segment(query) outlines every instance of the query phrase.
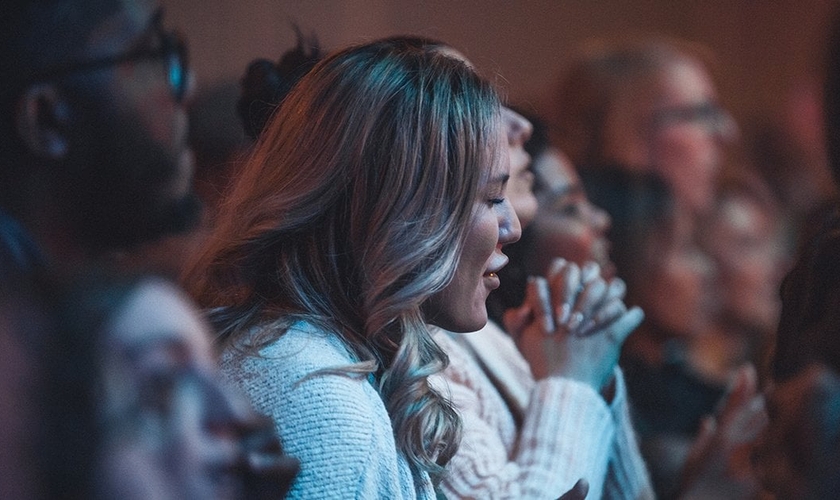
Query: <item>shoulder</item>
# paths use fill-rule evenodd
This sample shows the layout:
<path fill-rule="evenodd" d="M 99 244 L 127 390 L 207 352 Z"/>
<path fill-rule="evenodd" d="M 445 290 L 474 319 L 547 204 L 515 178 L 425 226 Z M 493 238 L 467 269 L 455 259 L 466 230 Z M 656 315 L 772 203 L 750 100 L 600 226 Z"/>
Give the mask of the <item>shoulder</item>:
<path fill-rule="evenodd" d="M 258 409 L 272 417 L 279 428 L 292 432 L 299 425 L 314 427 L 328 422 L 326 430 L 333 434 L 331 425 L 345 433 L 345 438 L 358 432 L 360 440 L 364 440 L 371 431 L 372 418 L 381 425 L 388 425 L 389 421 L 382 400 L 371 382 L 367 372 L 353 369 L 357 362 L 334 333 L 325 332 L 305 323 L 299 323 L 284 333 L 275 341 L 256 354 L 243 353 L 229 348 L 223 353 L 221 366 L 224 376 L 244 390 Z"/>
<path fill-rule="evenodd" d="M 0 276 L 3 280 L 22 279 L 32 273 L 43 264 L 43 260 L 37 247 L 22 226 L 14 219 L 0 209 Z"/>
<path fill-rule="evenodd" d="M 300 460 L 301 470 L 289 497 L 351 496 L 358 491 L 378 490 L 380 483 L 399 489 L 401 466 L 393 436 L 393 429 L 384 403 L 365 372 L 354 372 L 349 369 L 356 361 L 334 334 L 319 330 L 307 324 L 299 324 L 283 334 L 277 341 L 263 349 L 258 357 L 227 352 L 223 358 L 223 369 L 227 377 L 240 385 L 251 398 L 256 408 L 272 418 L 283 443 L 284 451 Z"/>
<path fill-rule="evenodd" d="M 369 393 L 373 388 L 364 374 L 343 370 L 358 362 L 344 346 L 337 335 L 318 329 L 307 323 L 298 323 L 278 337 L 275 341 L 261 349 L 259 353 L 243 352 L 234 347 L 225 347 L 221 360 L 222 373 L 230 381 L 242 387 L 251 397 L 258 408 L 268 413 L 272 406 L 281 405 L 293 394 L 317 393 L 322 398 L 340 398 L 346 396 L 358 397 L 360 392 L 368 398 L 379 395 Z M 275 327 L 269 324 L 253 329 L 252 334 L 263 333 L 263 329 Z"/>
<path fill-rule="evenodd" d="M 288 384 L 297 384 L 315 372 L 322 370 L 346 367 L 358 362 L 343 344 L 338 335 L 318 329 L 307 323 L 297 323 L 285 332 L 279 332 L 276 339 L 257 353 L 242 350 L 232 346 L 225 346 L 222 355 L 221 364 L 224 375 L 237 379 L 242 378 L 248 380 L 278 378 L 286 380 Z M 254 328 L 249 334 L 253 336 L 265 334 L 267 329 L 278 328 L 274 325 L 267 324 Z"/>

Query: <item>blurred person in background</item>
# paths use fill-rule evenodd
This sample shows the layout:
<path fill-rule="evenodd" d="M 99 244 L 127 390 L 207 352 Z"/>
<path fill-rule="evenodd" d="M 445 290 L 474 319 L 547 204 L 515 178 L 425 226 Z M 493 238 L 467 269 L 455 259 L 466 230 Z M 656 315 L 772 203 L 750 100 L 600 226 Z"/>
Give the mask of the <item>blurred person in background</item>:
<path fill-rule="evenodd" d="M 825 213 L 811 238 L 803 245 L 794 267 L 785 277 L 781 291 L 782 306 L 772 367 L 772 376 L 775 381 L 785 381 L 804 369 L 814 360 L 831 367 L 840 366 L 840 344 L 835 326 L 840 325 L 837 305 L 840 301 L 840 290 L 837 285 L 840 268 L 838 264 L 840 253 L 840 211 L 836 203 Z M 828 50 L 824 96 L 825 137 L 829 160 L 829 166 L 836 186 L 840 180 L 840 89 L 840 16 L 835 19 L 834 28 Z"/>
<path fill-rule="evenodd" d="M 724 164 L 726 146 L 738 137 L 738 129 L 733 119 L 720 105 L 715 87 L 701 52 L 682 42 L 674 40 L 649 39 L 625 41 L 594 41 L 583 46 L 565 72 L 556 95 L 556 107 L 551 119 L 555 143 L 579 169 L 619 168 L 634 172 L 655 172 L 668 182 L 678 203 L 697 213 L 707 212 L 713 205 L 716 178 Z"/>
<path fill-rule="evenodd" d="M 214 499 L 225 500 L 282 498 L 297 470 L 297 461 L 280 453 L 280 444 L 267 418 L 255 413 L 243 395 L 225 386 L 221 381 L 207 328 L 180 291 L 170 284 L 158 278 L 123 279 L 86 277 L 60 292 L 55 301 L 61 328 L 66 335 L 86 340 L 97 377 L 87 382 L 97 390 L 96 418 L 99 442 L 96 473 L 96 490 L 100 498 L 151 499 Z"/>
<path fill-rule="evenodd" d="M 677 494 L 687 457 L 700 436 L 702 419 L 715 411 L 730 383 L 742 388 L 744 396 L 725 399 L 727 415 L 742 411 L 748 421 L 755 413 L 749 406 L 757 388 L 753 378 L 736 371 L 721 379 L 706 378 L 700 366 L 692 366 L 694 349 L 702 349 L 701 337 L 712 330 L 726 300 L 718 290 L 720 274 L 714 259 L 701 244 L 699 227 L 715 208 L 717 184 L 726 159 L 727 147 L 738 138 L 738 126 L 720 104 L 707 65 L 708 57 L 700 49 L 677 40 L 651 38 L 639 40 L 597 41 L 584 45 L 561 79 L 552 123 L 555 142 L 579 169 L 590 200 L 607 211 L 613 220 L 609 235 L 611 256 L 619 275 L 627 282 L 627 304 L 642 306 L 647 319 L 624 345 L 621 364 L 625 371 L 636 426 L 658 495 L 666 498 Z"/>
<path fill-rule="evenodd" d="M 713 327 L 706 335 L 698 336 L 692 348 L 693 365 L 708 378 L 724 382 L 746 361 L 761 369 L 760 377 L 766 377 L 764 372 L 773 343 L 781 305 L 779 291 L 782 279 L 790 266 L 788 244 L 785 238 L 785 222 L 782 216 L 782 208 L 765 182 L 756 173 L 740 168 L 723 175 L 718 187 L 715 206 L 703 225 L 701 237 L 703 246 L 715 261 L 718 270 L 721 296 L 721 311 Z"/>
<path fill-rule="evenodd" d="M 713 412 L 724 394 L 725 385 L 702 378 L 689 363 L 692 341 L 710 330 L 720 308 L 717 271 L 713 261 L 700 247 L 694 217 L 676 204 L 668 182 L 653 173 L 633 173 L 622 170 L 581 172 L 590 200 L 610 213 L 612 224 L 609 234 L 611 256 L 619 275 L 627 282 L 627 304 L 639 306 L 646 312 L 646 319 L 625 344 L 620 365 L 625 371 L 634 424 L 639 434 L 640 444 L 659 496 L 667 498 L 675 494 L 687 453 L 699 431 L 702 417 Z"/>
<path fill-rule="evenodd" d="M 187 118 L 185 101 L 189 98 L 192 78 L 188 68 L 186 47 L 181 39 L 163 27 L 162 11 L 147 2 L 126 4 L 105 0 L 83 5 L 47 2 L 31 2 L 16 8 L 4 19 L 12 25 L 3 30 L 3 50 L 15 71 L 3 72 L 2 113 L 3 162 L 0 205 L 6 217 L 15 221 L 36 249 L 42 262 L 59 272 L 72 272 L 76 266 L 91 264 L 112 265 L 115 253 L 132 249 L 168 234 L 191 230 L 198 221 L 200 206 L 192 187 L 192 155 L 187 143 Z"/>
<path fill-rule="evenodd" d="M 497 317 L 481 330 L 465 335 L 439 331 L 434 338 L 450 357 L 450 365 L 435 381 L 443 393 L 449 395 L 465 423 L 462 444 L 452 461 L 441 489 L 452 498 L 541 498 L 566 492 L 579 477 L 585 480 L 592 498 L 649 498 L 653 492 L 633 434 L 622 373 L 615 368 L 622 342 L 641 320 L 643 314 L 637 307 L 628 311 L 622 301 L 624 290 L 622 281 L 613 279 L 605 261 L 587 247 L 586 238 L 600 239 L 609 222 L 603 211 L 590 220 L 589 207 L 572 171 L 554 171 L 557 151 L 549 149 L 544 125 L 536 121 L 533 126 L 515 110 L 505 109 L 511 173 L 508 196 L 527 234 L 541 220 L 541 232 L 554 234 L 553 243 L 533 250 L 530 239 L 504 247 L 512 260 L 499 274 L 502 284 L 489 298 L 488 309 Z M 526 271 L 521 260 L 522 252 L 540 251 L 545 266 Z M 557 197 L 546 207 L 546 197 Z M 501 319 L 507 311 L 509 322 Z M 536 193 L 530 191 L 533 179 Z M 565 209 L 572 206 L 584 212 Z M 568 263 L 556 260 L 566 256 Z"/>
<path fill-rule="evenodd" d="M 6 330 L 19 344 L 36 346 L 20 351 L 36 372 L 74 362 L 72 350 L 47 350 L 42 354 L 58 357 L 42 364 L 39 346 L 82 345 L 92 340 L 84 329 L 74 330 L 64 323 L 59 308 L 61 291 L 87 276 L 126 276 L 143 273 L 144 267 L 125 266 L 120 256 L 171 234 L 189 231 L 197 223 L 201 208 L 192 187 L 192 155 L 186 141 L 187 119 L 185 103 L 190 97 L 192 82 L 185 41 L 163 26 L 163 11 L 151 1 L 88 0 L 12 2 L 2 19 L 0 54 L 5 64 L 0 87 L 2 161 L 0 172 L 0 275 L 4 276 L 2 301 L 19 302 L 22 310 L 31 307 L 46 325 L 14 321 Z M 62 375 L 47 378 L 47 388 L 32 392 L 20 387 L 30 406 L 48 408 L 38 426 L 19 429 L 25 436 L 14 441 L 43 446 L 37 439 L 27 439 L 57 428 L 98 445 L 91 433 L 105 434 L 112 429 L 84 408 L 75 420 L 66 417 L 75 410 L 52 407 L 59 399 L 45 400 L 53 390 L 72 398 Z M 156 327 L 174 321 L 173 334 L 191 317 L 189 304 L 166 293 L 153 296 L 144 314 L 132 316 L 139 351 L 163 332 Z M 231 430 L 248 422 L 238 420 L 243 414 L 234 414 L 213 432 L 237 436 L 228 443 L 246 456 L 250 437 L 265 432 L 265 424 L 239 434 Z M 56 459 L 32 473 L 35 481 L 75 475 L 76 459 L 62 460 L 64 452 L 46 456 Z M 121 382 L 105 370 L 92 376 L 92 383 L 104 385 Z M 186 462 L 188 475 L 206 475 L 204 463 Z M 91 283 L 73 293 L 75 300 L 85 301 L 97 284 Z M 168 387 L 150 384 L 146 396 L 164 398 Z M 206 356 L 190 347 L 178 351 L 177 356 Z M 67 442 L 66 455 L 89 456 Z M 142 381 L 138 376 L 121 381 L 136 389 Z M 105 332 L 106 341 L 118 341 L 118 333 Z M 104 404 L 99 393 L 88 409 Z M 81 403 L 86 401 L 87 386 L 78 392 Z M 201 410 L 191 402 L 184 405 L 187 412 Z M 144 296 L 147 290 L 139 285 L 135 292 Z M 192 335 L 208 336 L 204 329 Z M 176 437 L 187 438 L 187 429 Z M 158 432 L 151 439 L 165 439 Z"/>
<path fill-rule="evenodd" d="M 782 288 L 782 307 L 771 368 L 772 384 L 768 392 L 769 426 L 761 437 L 755 458 L 756 470 L 766 489 L 778 498 L 833 498 L 840 494 L 840 475 L 837 452 L 840 441 L 840 383 L 840 286 L 840 211 L 836 203 L 825 212 L 812 235 L 804 244 L 794 267 L 785 277 Z M 827 54 L 824 105 L 825 135 L 830 169 L 836 186 L 840 178 L 840 51 L 840 16 L 835 15 Z"/>
<path fill-rule="evenodd" d="M 204 208 L 200 224 L 188 234 L 170 236 L 120 255 L 120 264 L 126 268 L 143 268 L 174 278 L 179 277 L 191 256 L 200 250 L 213 226 L 218 210 L 224 199 L 231 184 L 238 174 L 239 168 L 273 113 L 294 85 L 324 54 L 314 36 L 305 37 L 297 26 L 293 25 L 297 38 L 297 45 L 283 54 L 277 62 L 261 59 L 252 61 L 239 82 L 222 82 L 206 88 L 199 87 L 189 104 L 189 145 L 194 154 L 194 189 Z"/>

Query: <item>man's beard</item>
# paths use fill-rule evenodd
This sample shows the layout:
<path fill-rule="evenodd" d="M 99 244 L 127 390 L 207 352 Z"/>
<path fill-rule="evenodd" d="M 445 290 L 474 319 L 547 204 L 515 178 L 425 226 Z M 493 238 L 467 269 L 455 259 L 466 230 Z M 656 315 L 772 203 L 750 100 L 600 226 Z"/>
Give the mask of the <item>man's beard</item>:
<path fill-rule="evenodd" d="M 170 194 L 179 174 L 178 158 L 153 140 L 147 130 L 142 127 L 139 117 L 104 111 L 102 104 L 89 102 L 84 119 L 85 124 L 72 133 L 71 148 L 64 163 L 57 166 L 56 190 L 78 237 L 92 251 L 105 251 L 127 249 L 153 241 L 167 235 L 186 232 L 197 225 L 201 212 L 201 203 L 192 188 L 179 196 Z"/>

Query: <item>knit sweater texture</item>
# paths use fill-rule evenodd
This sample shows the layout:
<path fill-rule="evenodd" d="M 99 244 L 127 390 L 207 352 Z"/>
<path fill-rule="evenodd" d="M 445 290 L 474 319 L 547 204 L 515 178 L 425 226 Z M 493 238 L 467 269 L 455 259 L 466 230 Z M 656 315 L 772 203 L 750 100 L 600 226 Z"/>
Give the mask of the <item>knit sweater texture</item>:
<path fill-rule="evenodd" d="M 448 498 L 512 499 L 555 499 L 570 489 L 578 479 L 585 478 L 591 486 L 587 498 L 632 499 L 653 498 L 650 481 L 635 438 L 628 411 L 627 397 L 622 373 L 617 368 L 615 395 L 609 406 L 601 395 L 584 383 L 552 376 L 535 382 L 527 363 L 507 334 L 491 322 L 481 331 L 469 334 L 453 334 L 438 329 L 434 338 L 450 357 L 450 364 L 442 374 L 432 377 L 433 386 L 452 400 L 463 421 L 463 438 L 458 452 L 450 463 L 441 488 Z"/>
<path fill-rule="evenodd" d="M 273 419 L 286 454 L 296 457 L 300 462 L 300 471 L 287 495 L 288 499 L 435 499 L 435 493 L 427 473 L 413 474 L 406 459 L 396 448 L 393 429 L 383 401 L 369 377 L 364 375 L 337 373 L 318 373 L 325 369 L 339 369 L 358 362 L 334 333 L 321 331 L 307 323 L 298 323 L 274 342 L 260 351 L 259 356 L 245 354 L 234 348 L 226 349 L 222 357 L 222 370 L 225 377 L 246 392 L 257 409 Z"/>

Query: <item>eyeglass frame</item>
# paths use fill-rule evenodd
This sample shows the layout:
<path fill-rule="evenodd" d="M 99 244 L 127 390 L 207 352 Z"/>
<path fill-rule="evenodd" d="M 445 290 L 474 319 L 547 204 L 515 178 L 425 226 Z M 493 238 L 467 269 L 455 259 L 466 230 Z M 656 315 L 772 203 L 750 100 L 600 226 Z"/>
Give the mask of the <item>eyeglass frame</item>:
<path fill-rule="evenodd" d="M 165 64 L 167 80 L 174 100 L 181 104 L 186 96 L 188 84 L 189 61 L 187 43 L 179 32 L 164 30 L 162 22 L 164 8 L 160 7 L 152 14 L 147 31 L 153 31 L 160 39 L 160 46 L 156 48 L 142 47 L 135 48 L 123 53 L 91 60 L 73 62 L 50 69 L 39 72 L 28 80 L 28 85 L 49 82 L 74 73 L 99 70 L 135 61 L 162 59 Z"/>
<path fill-rule="evenodd" d="M 654 130 L 661 130 L 675 124 L 686 123 L 702 123 L 717 129 L 721 124 L 726 122 L 729 118 L 728 113 L 718 104 L 714 102 L 704 102 L 693 105 L 665 107 L 654 112 L 651 120 L 651 125 Z"/>

